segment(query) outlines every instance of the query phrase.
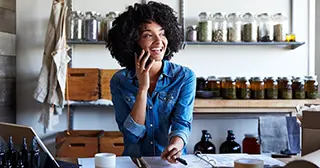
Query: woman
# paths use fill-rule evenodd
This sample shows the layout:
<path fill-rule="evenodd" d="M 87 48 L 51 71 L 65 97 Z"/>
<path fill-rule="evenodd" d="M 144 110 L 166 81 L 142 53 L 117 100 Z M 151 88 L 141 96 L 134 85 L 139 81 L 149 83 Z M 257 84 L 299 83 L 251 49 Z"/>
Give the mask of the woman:
<path fill-rule="evenodd" d="M 196 84 L 196 78 L 194 73 L 188 68 L 169 62 L 174 52 L 178 52 L 183 38 L 182 32 L 179 28 L 173 9 L 164 4 L 153 2 L 146 4 L 135 4 L 131 6 L 113 22 L 113 26 L 108 35 L 107 46 L 110 51 L 113 58 L 115 58 L 124 69 L 117 72 L 112 78 L 110 84 L 112 99 L 114 104 L 116 120 L 119 128 L 123 134 L 125 147 L 123 155 L 136 157 L 145 156 L 160 156 L 172 163 L 176 163 L 175 159 L 186 152 L 185 149 L 191 129 L 192 115 Z"/>

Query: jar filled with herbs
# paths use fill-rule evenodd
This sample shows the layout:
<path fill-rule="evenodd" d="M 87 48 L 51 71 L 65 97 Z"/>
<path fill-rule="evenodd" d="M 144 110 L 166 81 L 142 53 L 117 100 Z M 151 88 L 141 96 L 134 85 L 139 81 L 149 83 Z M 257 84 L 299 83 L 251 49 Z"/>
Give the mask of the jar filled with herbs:
<path fill-rule="evenodd" d="M 265 97 L 264 92 L 264 88 L 265 86 L 264 81 L 262 77 L 252 77 L 251 80 L 251 98 L 254 99 L 264 99 Z"/>
<path fill-rule="evenodd" d="M 278 97 L 278 83 L 276 77 L 267 77 L 264 79 L 265 87 L 265 99 L 277 99 Z"/>
<path fill-rule="evenodd" d="M 213 95 L 213 98 L 217 98 L 220 97 L 221 82 L 220 79 L 214 76 L 210 76 L 209 78 L 208 76 L 207 82 L 207 86 L 208 90 L 212 91 Z"/>
<path fill-rule="evenodd" d="M 186 41 L 195 42 L 197 41 L 197 25 L 191 25 L 193 26 L 188 26 L 187 28 L 186 37 Z"/>
<path fill-rule="evenodd" d="M 273 40 L 274 33 L 273 32 L 273 23 L 271 18 L 268 13 L 263 13 L 259 15 L 258 14 L 259 27 L 258 34 L 259 34 L 258 38 L 260 42 L 272 42 Z"/>
<path fill-rule="evenodd" d="M 278 42 L 282 42 L 286 41 L 286 36 L 288 24 L 287 22 L 287 18 L 281 13 L 277 13 L 272 16 L 272 20 L 274 21 L 273 31 L 274 29 L 274 41 Z"/>
<path fill-rule="evenodd" d="M 201 12 L 199 15 L 198 36 L 198 40 L 204 42 L 211 42 L 212 40 L 212 23 L 211 14 L 208 12 Z"/>
<path fill-rule="evenodd" d="M 234 77 L 225 77 L 222 79 L 221 88 L 221 94 L 222 98 L 227 99 L 236 99 L 236 82 Z"/>
<path fill-rule="evenodd" d="M 238 99 L 250 99 L 250 83 L 248 78 L 246 77 L 239 77 L 241 78 L 237 78 L 236 83 L 236 95 Z"/>
<path fill-rule="evenodd" d="M 293 99 L 305 99 L 305 83 L 304 78 L 299 77 L 295 77 L 294 79 L 293 77 L 292 83 L 292 87 Z"/>
<path fill-rule="evenodd" d="M 305 88 L 306 98 L 309 99 L 316 99 L 318 96 L 318 87 L 317 76 L 306 76 L 305 79 Z"/>
<path fill-rule="evenodd" d="M 113 24 L 113 22 L 118 15 L 117 12 L 110 12 L 106 14 L 106 17 L 104 23 L 104 40 L 107 41 L 108 37 L 108 33 L 111 28 L 112 28 Z"/>
<path fill-rule="evenodd" d="M 215 13 L 212 18 L 213 20 L 213 38 L 212 40 L 216 42 L 226 42 L 227 40 L 227 21 L 225 17 L 225 14 L 221 13 Z"/>
<path fill-rule="evenodd" d="M 292 99 L 292 78 L 290 77 L 283 77 L 278 79 L 279 84 L 278 95 L 279 99 Z"/>
<path fill-rule="evenodd" d="M 227 16 L 228 25 L 227 23 L 227 41 L 230 42 L 241 42 L 241 21 L 238 13 L 232 13 Z"/>
<path fill-rule="evenodd" d="M 246 13 L 241 16 L 242 24 L 242 40 L 245 42 L 256 42 L 257 40 L 257 36 L 258 30 L 256 18 L 252 13 Z"/>

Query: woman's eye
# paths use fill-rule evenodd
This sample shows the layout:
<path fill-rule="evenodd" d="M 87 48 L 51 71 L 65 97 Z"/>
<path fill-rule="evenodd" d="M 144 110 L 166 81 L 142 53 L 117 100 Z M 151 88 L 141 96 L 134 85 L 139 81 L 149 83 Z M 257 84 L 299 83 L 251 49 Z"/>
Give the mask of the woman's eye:
<path fill-rule="evenodd" d="M 165 33 L 160 33 L 160 36 L 165 36 Z"/>
<path fill-rule="evenodd" d="M 148 38 L 153 36 L 150 34 L 146 34 L 142 36 L 145 38 Z"/>

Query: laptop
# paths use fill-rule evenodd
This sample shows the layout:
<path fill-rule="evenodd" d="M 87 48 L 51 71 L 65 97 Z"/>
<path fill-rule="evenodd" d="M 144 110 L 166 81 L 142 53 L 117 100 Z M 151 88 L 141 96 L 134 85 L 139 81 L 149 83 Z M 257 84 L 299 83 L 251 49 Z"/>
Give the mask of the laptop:
<path fill-rule="evenodd" d="M 67 162 L 56 160 L 33 129 L 32 127 L 15 124 L 6 123 L 0 122 L 0 142 L 2 143 L 6 143 L 9 139 L 10 136 L 12 136 L 14 145 L 18 146 L 23 143 L 22 142 L 23 138 L 27 139 L 28 148 L 29 147 L 34 136 L 38 144 L 38 146 L 40 150 L 41 163 L 41 167 L 46 168 L 79 168 L 80 166 L 81 165 L 74 164 Z"/>

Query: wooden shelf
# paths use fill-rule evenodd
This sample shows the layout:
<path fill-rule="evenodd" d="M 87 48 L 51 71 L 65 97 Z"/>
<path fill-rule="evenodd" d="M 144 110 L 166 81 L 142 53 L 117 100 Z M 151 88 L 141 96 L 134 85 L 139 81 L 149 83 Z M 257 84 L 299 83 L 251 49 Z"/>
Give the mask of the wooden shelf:
<path fill-rule="evenodd" d="M 67 40 L 67 44 L 72 45 L 78 44 L 85 45 L 104 45 L 107 43 L 104 41 L 89 41 L 75 40 Z"/>

